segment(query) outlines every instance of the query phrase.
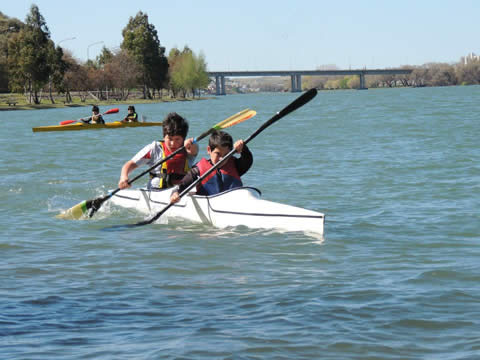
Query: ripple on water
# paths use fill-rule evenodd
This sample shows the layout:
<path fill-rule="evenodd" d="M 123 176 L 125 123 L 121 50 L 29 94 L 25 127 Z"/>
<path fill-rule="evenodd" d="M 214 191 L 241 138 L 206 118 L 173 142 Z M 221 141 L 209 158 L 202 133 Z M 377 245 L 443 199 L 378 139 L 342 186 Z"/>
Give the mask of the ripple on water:
<path fill-rule="evenodd" d="M 254 154 L 254 165 L 243 178 L 246 184 L 260 188 L 264 198 L 326 213 L 325 235 L 319 238 L 310 234 L 248 229 L 244 227 L 219 229 L 177 220 L 121 231 L 101 231 L 106 227 L 140 221 L 144 216 L 105 203 L 92 219 L 61 221 L 54 216 L 84 200 L 102 196 L 117 185 L 120 167 L 142 146 L 161 136 L 161 132 L 144 129 L 48 134 L 32 134 L 29 128 L 87 115 L 84 108 L 8 112 L 0 139 L 0 200 L 0 249 L 2 253 L 0 299 L 0 332 L 4 359 L 172 358 L 199 359 L 253 358 L 264 359 L 438 359 L 475 359 L 479 351 L 479 267 L 478 263 L 480 164 L 479 132 L 480 86 L 462 87 L 320 92 L 316 99 L 269 128 L 248 145 Z M 230 95 L 206 101 L 135 105 L 139 113 L 161 120 L 168 111 L 177 111 L 189 118 L 192 136 L 210 127 L 213 118 L 224 118 L 246 107 L 257 109 L 258 116 L 229 130 L 234 138 L 245 138 L 264 120 L 298 96 L 287 94 Z M 14 147 L 16 158 L 30 161 L 11 161 Z M 135 185 L 140 186 L 147 182 L 141 179 Z"/>

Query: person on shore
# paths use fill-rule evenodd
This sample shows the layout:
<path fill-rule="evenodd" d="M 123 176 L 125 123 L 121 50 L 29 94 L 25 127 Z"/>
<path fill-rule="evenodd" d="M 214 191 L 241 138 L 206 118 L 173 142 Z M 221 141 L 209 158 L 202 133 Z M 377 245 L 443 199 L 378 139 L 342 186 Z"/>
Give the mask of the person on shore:
<path fill-rule="evenodd" d="M 150 173 L 150 179 L 147 186 L 149 189 L 168 188 L 180 183 L 184 176 L 191 168 L 198 153 L 198 145 L 194 143 L 194 138 L 186 139 L 189 127 L 187 120 L 175 112 L 167 114 L 162 124 L 163 132 L 163 140 L 153 142 L 147 145 L 136 154 L 132 159 L 127 161 L 122 168 L 118 186 L 121 190 L 130 187 L 129 180 L 129 175 L 133 170 L 142 165 L 150 167 L 183 146 L 186 148 L 181 151 L 172 158 L 161 165 L 153 169 Z"/>
<path fill-rule="evenodd" d="M 227 154 L 234 148 L 236 152 L 240 154 L 239 158 L 232 156 L 222 166 L 211 173 L 197 185 L 196 193 L 199 195 L 214 195 L 227 190 L 243 186 L 241 178 L 249 169 L 253 163 L 253 156 L 243 140 L 237 140 L 234 145 L 231 135 L 223 131 L 216 131 L 211 134 L 207 148 L 210 159 L 202 158 L 185 176 L 178 186 L 177 185 L 171 196 L 170 201 L 173 203 L 179 202 L 180 198 L 179 194 L 221 160 Z"/>
<path fill-rule="evenodd" d="M 138 116 L 136 112 L 135 111 L 135 107 L 131 105 L 129 106 L 128 107 L 128 113 L 126 117 L 121 121 L 123 122 L 138 122 Z"/>

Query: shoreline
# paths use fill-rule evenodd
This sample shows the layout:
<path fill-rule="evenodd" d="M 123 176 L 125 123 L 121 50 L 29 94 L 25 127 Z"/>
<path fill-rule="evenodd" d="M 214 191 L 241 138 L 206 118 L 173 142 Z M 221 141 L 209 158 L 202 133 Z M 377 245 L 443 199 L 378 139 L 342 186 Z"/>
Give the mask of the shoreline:
<path fill-rule="evenodd" d="M 75 103 L 65 104 L 64 102 L 60 101 L 53 104 L 49 103 L 33 104 L 27 104 L 23 102 L 19 102 L 15 105 L 8 105 L 7 100 L 0 101 L 0 111 L 36 110 L 63 108 L 92 107 L 92 105 L 105 106 L 128 105 L 150 104 L 159 103 L 164 103 L 182 101 L 182 102 L 187 101 L 208 100 L 214 97 L 200 97 L 198 98 L 181 98 L 175 99 L 171 98 L 167 99 L 155 99 L 151 100 L 145 99 L 133 99 L 130 101 L 105 100 L 97 102 L 92 101 L 83 103 L 73 102 Z"/>

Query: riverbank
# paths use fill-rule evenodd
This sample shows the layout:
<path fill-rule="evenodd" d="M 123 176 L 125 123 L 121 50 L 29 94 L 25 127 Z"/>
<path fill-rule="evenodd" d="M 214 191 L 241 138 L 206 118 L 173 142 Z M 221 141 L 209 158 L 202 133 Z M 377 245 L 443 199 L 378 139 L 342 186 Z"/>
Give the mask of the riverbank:
<path fill-rule="evenodd" d="M 22 95 L 16 94 L 0 94 L 0 111 L 23 110 L 36 110 L 62 108 L 90 107 L 93 105 L 103 106 L 130 105 L 160 103 L 181 101 L 183 102 L 187 101 L 206 100 L 211 97 L 180 98 L 165 97 L 153 99 L 144 99 L 134 98 L 126 100 L 117 100 L 113 99 L 98 101 L 93 99 L 89 99 L 83 102 L 77 98 L 71 103 L 65 103 L 65 101 L 56 99 L 56 101 L 53 105 L 49 99 L 42 99 L 42 104 L 29 104 Z"/>

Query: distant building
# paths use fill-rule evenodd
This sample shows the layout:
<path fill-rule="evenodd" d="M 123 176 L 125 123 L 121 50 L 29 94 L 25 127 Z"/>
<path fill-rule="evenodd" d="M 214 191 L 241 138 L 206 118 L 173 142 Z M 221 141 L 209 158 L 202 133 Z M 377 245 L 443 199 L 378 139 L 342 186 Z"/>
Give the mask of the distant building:
<path fill-rule="evenodd" d="M 471 52 L 471 53 L 467 55 L 467 56 L 463 58 L 464 62 L 465 66 L 466 65 L 472 62 L 476 61 L 480 61 L 480 56 L 475 54 L 476 53 Z"/>

